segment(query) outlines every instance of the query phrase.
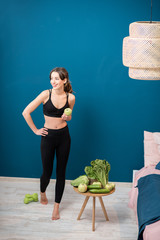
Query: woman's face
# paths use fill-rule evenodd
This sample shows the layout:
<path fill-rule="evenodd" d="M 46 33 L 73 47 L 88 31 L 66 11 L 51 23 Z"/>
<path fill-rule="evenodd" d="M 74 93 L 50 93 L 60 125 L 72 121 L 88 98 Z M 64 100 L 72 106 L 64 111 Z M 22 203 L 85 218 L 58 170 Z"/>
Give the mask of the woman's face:
<path fill-rule="evenodd" d="M 59 89 L 63 87 L 64 89 L 64 86 L 65 80 L 61 80 L 61 79 L 58 72 L 52 72 L 51 77 L 51 78 L 50 82 L 54 90 L 55 89 Z"/>

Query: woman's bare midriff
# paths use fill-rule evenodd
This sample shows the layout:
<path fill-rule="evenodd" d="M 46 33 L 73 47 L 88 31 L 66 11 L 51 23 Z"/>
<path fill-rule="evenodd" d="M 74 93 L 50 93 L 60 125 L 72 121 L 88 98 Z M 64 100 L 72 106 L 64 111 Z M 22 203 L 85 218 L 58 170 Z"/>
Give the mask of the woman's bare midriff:
<path fill-rule="evenodd" d="M 67 122 L 61 118 L 51 117 L 44 115 L 45 120 L 44 127 L 45 127 L 49 129 L 59 129 L 65 127 L 67 124 Z"/>

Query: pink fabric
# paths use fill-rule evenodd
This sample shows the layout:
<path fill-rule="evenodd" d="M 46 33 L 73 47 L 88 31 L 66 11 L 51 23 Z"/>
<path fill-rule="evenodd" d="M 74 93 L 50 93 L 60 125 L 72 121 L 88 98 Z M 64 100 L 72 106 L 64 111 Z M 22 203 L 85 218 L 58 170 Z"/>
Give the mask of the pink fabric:
<path fill-rule="evenodd" d="M 158 221 L 156 222 L 146 226 L 145 229 L 144 233 L 143 231 L 143 236 L 144 240 L 160 240 L 160 221 Z"/>
<path fill-rule="evenodd" d="M 156 169 L 155 170 L 155 165 L 150 166 L 144 167 L 137 172 L 136 171 L 135 176 L 133 184 L 131 189 L 129 193 L 129 201 L 128 206 L 133 209 L 134 213 L 135 212 L 137 224 L 138 224 L 137 211 L 137 202 L 138 192 L 138 188 L 135 188 L 135 186 L 137 186 L 138 179 L 144 176 L 151 174 L 160 174 L 160 170 Z M 147 226 L 144 231 L 143 236 L 144 236 L 144 240 L 160 240 L 160 221 L 158 221 L 154 223 Z M 154 238 L 152 237 L 151 239 L 152 233 L 153 231 L 154 233 Z M 157 239 L 156 237 L 157 235 Z"/>
<path fill-rule="evenodd" d="M 138 179 L 144 176 L 151 174 L 160 174 L 160 170 L 154 168 L 160 161 L 160 133 L 156 132 L 155 133 L 144 131 L 144 167 L 137 172 L 136 171 L 134 181 L 132 187 L 132 188 L 129 193 L 129 201 L 128 206 L 133 209 L 134 213 L 135 212 L 137 224 L 138 224 L 137 211 L 137 202 L 138 192 L 138 188 L 134 187 L 137 186 Z M 144 240 L 160 240 L 160 221 L 158 221 L 154 223 L 146 226 L 143 235 Z"/>
<path fill-rule="evenodd" d="M 160 133 L 156 132 L 155 133 L 144 131 L 144 166 L 156 165 L 160 160 Z"/>

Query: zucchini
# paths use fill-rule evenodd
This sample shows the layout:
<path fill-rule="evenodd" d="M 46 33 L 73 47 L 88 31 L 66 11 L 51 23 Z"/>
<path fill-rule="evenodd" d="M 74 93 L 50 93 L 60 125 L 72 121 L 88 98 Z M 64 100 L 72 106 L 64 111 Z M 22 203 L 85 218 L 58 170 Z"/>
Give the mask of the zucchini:
<path fill-rule="evenodd" d="M 95 189 L 90 189 L 89 192 L 94 193 L 108 193 L 111 192 L 107 189 L 101 189 L 103 188 L 99 189 L 93 188 Z"/>
<path fill-rule="evenodd" d="M 95 185 L 91 184 L 93 185 L 88 185 L 87 188 L 90 189 L 101 189 L 101 186 L 94 184 Z"/>

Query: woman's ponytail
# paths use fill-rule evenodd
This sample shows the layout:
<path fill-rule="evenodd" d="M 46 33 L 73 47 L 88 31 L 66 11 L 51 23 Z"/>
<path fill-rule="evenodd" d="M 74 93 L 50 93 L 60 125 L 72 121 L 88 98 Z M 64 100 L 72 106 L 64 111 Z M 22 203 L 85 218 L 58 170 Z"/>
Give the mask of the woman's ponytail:
<path fill-rule="evenodd" d="M 73 92 L 71 84 L 69 79 L 67 79 L 67 81 L 64 85 L 64 91 L 70 93 L 72 93 Z"/>

